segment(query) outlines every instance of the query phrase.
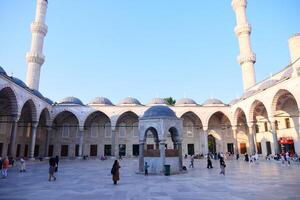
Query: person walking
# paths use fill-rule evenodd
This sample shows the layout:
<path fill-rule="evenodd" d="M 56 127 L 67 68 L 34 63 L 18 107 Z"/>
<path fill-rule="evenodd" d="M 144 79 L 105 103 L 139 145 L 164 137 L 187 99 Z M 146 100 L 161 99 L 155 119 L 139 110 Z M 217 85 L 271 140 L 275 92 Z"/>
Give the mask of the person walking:
<path fill-rule="evenodd" d="M 119 176 L 120 176 L 119 172 L 119 168 L 121 168 L 119 164 L 118 160 L 115 160 L 111 170 L 112 178 L 114 185 L 116 185 L 120 178 Z"/>
<path fill-rule="evenodd" d="M 20 162 L 20 172 L 25 172 L 26 170 L 26 164 L 24 158 L 25 157 L 21 157 Z"/>
<path fill-rule="evenodd" d="M 221 170 L 220 174 L 226 175 L 225 174 L 225 169 L 226 165 L 223 157 L 220 157 L 220 166 Z"/>
<path fill-rule="evenodd" d="M 290 165 L 290 158 L 288 150 L 285 154 L 285 158 L 288 164 L 289 167 Z"/>
<path fill-rule="evenodd" d="M 146 161 L 144 167 L 145 172 L 145 176 L 148 176 L 148 168 L 150 167 Z"/>
<path fill-rule="evenodd" d="M 6 157 L 3 162 L 2 165 L 2 174 L 3 178 L 6 178 L 8 174 L 7 173 L 9 166 L 9 161 L 7 157 Z"/>
<path fill-rule="evenodd" d="M 58 170 L 59 157 L 60 156 L 56 155 L 55 160 L 55 164 L 56 164 L 55 168 L 55 172 L 59 171 Z"/>
<path fill-rule="evenodd" d="M 189 168 L 190 167 L 194 168 L 194 155 L 191 155 L 190 162 Z"/>
<path fill-rule="evenodd" d="M 48 181 L 50 182 L 53 176 L 54 182 L 56 179 L 56 177 L 54 176 L 56 164 L 55 158 L 53 157 L 52 156 L 49 160 L 49 177 Z"/>
<path fill-rule="evenodd" d="M 210 156 L 209 154 L 207 157 L 207 166 L 208 170 L 209 168 L 213 168 L 212 163 Z"/>

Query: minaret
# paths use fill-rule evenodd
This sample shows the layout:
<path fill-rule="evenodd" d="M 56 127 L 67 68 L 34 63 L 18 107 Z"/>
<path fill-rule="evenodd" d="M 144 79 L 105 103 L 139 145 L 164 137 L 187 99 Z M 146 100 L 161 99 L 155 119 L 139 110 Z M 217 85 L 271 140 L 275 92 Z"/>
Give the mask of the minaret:
<path fill-rule="evenodd" d="M 242 69 L 243 83 L 244 87 L 244 91 L 246 91 L 256 83 L 255 74 L 254 64 L 256 60 L 256 57 L 251 48 L 250 35 L 251 31 L 251 27 L 247 20 L 246 13 L 247 0 L 232 0 L 232 6 L 235 12 L 236 16 L 236 20 L 237 24 L 234 30 L 237 36 L 239 44 L 240 52 L 240 54 L 237 59 Z"/>
<path fill-rule="evenodd" d="M 40 73 L 41 67 L 44 62 L 45 58 L 43 54 L 43 47 L 44 37 L 46 36 L 48 28 L 46 24 L 45 23 L 46 14 L 48 2 L 47 0 L 37 0 L 36 13 L 35 20 L 31 25 L 32 38 L 31 47 L 31 51 L 26 54 L 26 58 L 28 65 L 27 72 L 26 83 L 29 88 L 37 90 L 39 89 L 39 85 Z"/>

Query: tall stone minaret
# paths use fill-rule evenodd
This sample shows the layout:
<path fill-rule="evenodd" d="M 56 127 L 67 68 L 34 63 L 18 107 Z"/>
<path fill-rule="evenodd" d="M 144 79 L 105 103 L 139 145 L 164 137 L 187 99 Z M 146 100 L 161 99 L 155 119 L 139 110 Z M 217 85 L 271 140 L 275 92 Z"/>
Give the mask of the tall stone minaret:
<path fill-rule="evenodd" d="M 246 13 L 247 0 L 232 0 L 232 6 L 235 12 L 236 16 L 236 20 L 237 24 L 234 30 L 237 36 L 239 44 L 240 50 L 240 54 L 237 59 L 242 69 L 243 83 L 244 87 L 244 91 L 246 91 L 256 83 L 254 64 L 256 60 L 256 57 L 251 48 L 250 35 L 251 31 L 251 27 L 247 20 Z"/>
<path fill-rule="evenodd" d="M 45 23 L 46 14 L 48 2 L 47 0 L 37 0 L 36 13 L 35 19 L 33 23 L 31 25 L 32 39 L 31 46 L 31 50 L 26 55 L 26 59 L 28 64 L 26 80 L 26 83 L 29 88 L 37 90 L 39 89 L 39 85 L 40 73 L 41 67 L 44 62 L 45 58 L 43 54 L 43 47 L 44 37 L 46 36 L 48 28 L 46 24 Z"/>

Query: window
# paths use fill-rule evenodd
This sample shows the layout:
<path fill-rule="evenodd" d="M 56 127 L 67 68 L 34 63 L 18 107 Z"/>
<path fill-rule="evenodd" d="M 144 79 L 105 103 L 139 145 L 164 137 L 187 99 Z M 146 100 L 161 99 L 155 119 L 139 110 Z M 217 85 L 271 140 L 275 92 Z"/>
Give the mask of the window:
<path fill-rule="evenodd" d="M 119 126 L 119 137 L 123 137 L 122 138 L 126 137 L 126 124 L 125 123 L 121 123 Z"/>
<path fill-rule="evenodd" d="M 256 123 L 255 125 L 255 132 L 258 133 L 259 133 L 259 127 Z"/>
<path fill-rule="evenodd" d="M 276 119 L 274 125 L 275 123 L 275 130 L 279 130 L 279 128 L 278 121 Z"/>
<path fill-rule="evenodd" d="M 90 145 L 90 156 L 97 156 L 97 145 Z"/>
<path fill-rule="evenodd" d="M 68 156 L 68 145 L 61 145 L 61 156 L 64 157 Z"/>
<path fill-rule="evenodd" d="M 29 123 L 28 123 L 26 128 L 25 126 L 26 133 L 26 137 L 29 138 L 30 138 L 31 128 L 31 124 Z"/>
<path fill-rule="evenodd" d="M 92 138 L 96 138 L 98 135 L 98 128 L 99 128 L 97 123 L 92 123 L 91 126 L 90 130 L 90 134 Z"/>
<path fill-rule="evenodd" d="M 34 157 L 38 157 L 39 155 L 39 145 L 35 145 L 34 152 Z"/>
<path fill-rule="evenodd" d="M 133 124 L 133 135 L 134 137 L 138 137 L 138 123 L 137 122 Z"/>
<path fill-rule="evenodd" d="M 290 119 L 289 118 L 285 118 L 286 129 L 287 128 L 291 128 L 290 123 Z"/>
<path fill-rule="evenodd" d="M 119 144 L 119 156 L 126 156 L 126 144 Z"/>
<path fill-rule="evenodd" d="M 133 150 L 132 154 L 135 156 L 138 156 L 139 154 L 139 144 L 133 144 L 132 148 Z"/>
<path fill-rule="evenodd" d="M 268 123 L 266 122 L 264 122 L 264 129 L 266 133 L 268 130 Z"/>
<path fill-rule="evenodd" d="M 187 123 L 186 131 L 187 137 L 194 137 L 193 132 L 193 123 Z"/>
<path fill-rule="evenodd" d="M 256 142 L 257 150 L 257 154 L 262 154 L 261 142 Z"/>
<path fill-rule="evenodd" d="M 62 130 L 62 137 L 66 138 L 69 137 L 69 124 L 63 124 L 63 126 L 61 130 Z"/>
<path fill-rule="evenodd" d="M 4 156 L 2 155 L 3 153 L 3 143 L 0 143 L 0 156 Z"/>
<path fill-rule="evenodd" d="M 110 125 L 111 127 L 110 123 L 106 123 L 108 124 L 105 124 L 105 131 L 104 129 L 105 133 L 105 138 L 111 138 L 111 129 Z"/>
<path fill-rule="evenodd" d="M 104 156 L 111 156 L 111 149 L 112 151 L 111 145 L 107 144 L 105 144 L 104 147 Z"/>

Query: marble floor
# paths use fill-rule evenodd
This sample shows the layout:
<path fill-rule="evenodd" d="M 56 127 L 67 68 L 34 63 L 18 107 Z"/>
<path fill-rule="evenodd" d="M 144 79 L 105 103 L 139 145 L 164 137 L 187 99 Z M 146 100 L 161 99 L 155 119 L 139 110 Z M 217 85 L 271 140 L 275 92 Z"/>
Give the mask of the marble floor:
<path fill-rule="evenodd" d="M 220 169 L 217 161 L 213 162 L 214 169 L 206 169 L 206 160 L 195 160 L 195 168 L 188 169 L 188 173 L 184 174 L 169 176 L 161 176 L 155 175 L 146 177 L 136 173 L 138 162 L 136 159 L 124 159 L 120 161 L 121 169 L 121 179 L 118 185 L 113 185 L 112 182 L 110 172 L 113 160 L 99 161 L 101 160 L 78 160 L 72 161 L 66 160 L 60 162 L 57 180 L 52 182 L 48 182 L 48 167 L 47 162 L 27 162 L 27 171 L 23 173 L 18 172 L 18 167 L 14 167 L 9 170 L 8 178 L 4 179 L 0 179 L 0 199 L 11 200 L 31 199 L 44 200 L 48 199 L 65 200 L 76 200 L 101 199 L 108 200 L 113 199 L 148 200 L 178 200 L 182 199 L 186 200 L 199 199 L 204 200 L 208 199 L 237 200 L 247 199 L 294 200 L 300 200 L 300 164 L 294 163 L 290 166 L 286 166 L 274 161 L 262 161 L 252 164 L 247 163 L 243 161 L 227 160 L 226 177 L 219 174 Z"/>

